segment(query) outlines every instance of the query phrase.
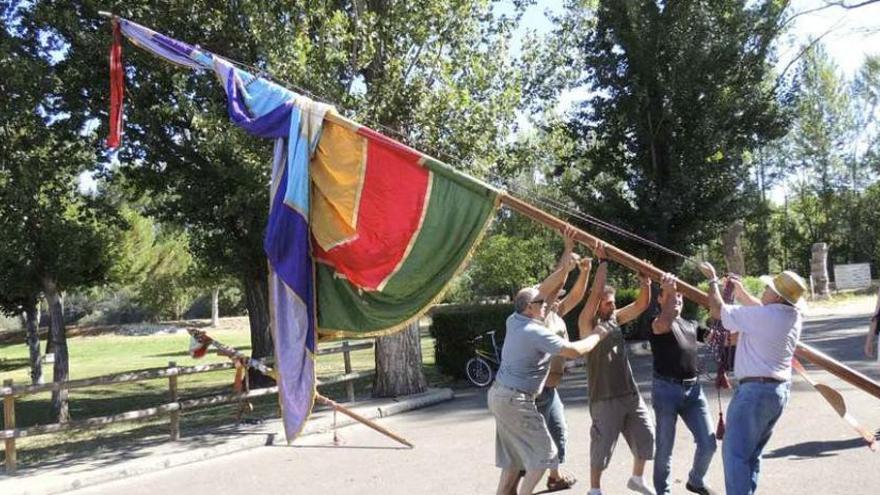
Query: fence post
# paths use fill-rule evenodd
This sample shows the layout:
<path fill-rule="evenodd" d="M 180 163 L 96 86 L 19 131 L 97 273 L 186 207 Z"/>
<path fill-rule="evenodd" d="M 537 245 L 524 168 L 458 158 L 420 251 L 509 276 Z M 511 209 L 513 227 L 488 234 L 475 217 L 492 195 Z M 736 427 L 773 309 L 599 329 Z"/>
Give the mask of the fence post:
<path fill-rule="evenodd" d="M 15 431 L 15 395 L 6 395 L 3 400 L 4 404 L 4 429 L 8 431 Z M 16 471 L 17 458 L 16 454 L 15 437 L 5 439 L 5 469 L 7 474 L 10 475 Z M 4 387 L 13 388 L 13 379 L 8 379 L 3 382 Z"/>
<path fill-rule="evenodd" d="M 350 374 L 352 372 L 350 352 L 349 347 L 349 342 L 345 340 L 342 344 L 344 363 L 344 369 L 346 374 Z M 348 399 L 351 403 L 355 401 L 355 397 L 354 384 L 352 380 L 349 380 L 345 382 Z"/>
<path fill-rule="evenodd" d="M 170 412 L 170 437 L 171 441 L 178 441 L 180 437 L 179 423 L 180 413 L 179 409 Z M 170 403 L 178 403 L 177 377 L 178 378 L 176 371 L 169 375 L 169 387 Z M 176 362 L 172 361 L 168 362 L 169 371 L 174 368 L 176 368 Z"/>

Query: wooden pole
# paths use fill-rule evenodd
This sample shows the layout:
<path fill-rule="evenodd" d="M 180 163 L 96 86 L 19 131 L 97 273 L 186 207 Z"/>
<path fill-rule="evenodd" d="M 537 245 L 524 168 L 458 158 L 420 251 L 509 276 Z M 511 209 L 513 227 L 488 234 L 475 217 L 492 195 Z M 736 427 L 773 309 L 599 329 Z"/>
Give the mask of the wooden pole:
<path fill-rule="evenodd" d="M 343 350 L 344 366 L 346 376 L 352 372 L 351 359 L 349 345 L 349 341 L 344 341 L 342 345 Z M 347 380 L 346 383 L 346 389 L 349 402 L 355 402 L 355 397 L 354 384 L 353 380 Z"/>
<path fill-rule="evenodd" d="M 398 435 L 370 420 L 342 406 L 328 398 L 316 393 L 316 401 L 329 406 L 336 410 L 377 431 L 399 442 L 412 448 L 413 444 Z M 233 359 L 239 356 L 243 356 L 240 352 L 233 348 L 213 339 L 204 332 L 200 332 L 201 336 L 210 340 L 211 344 L 223 351 L 223 354 Z M 272 377 L 273 371 L 261 363 L 253 360 L 247 359 L 246 364 L 257 369 L 268 376 Z"/>
<path fill-rule="evenodd" d="M 316 402 L 326 405 L 341 413 L 342 413 L 371 428 L 411 448 L 415 448 L 413 444 L 402 437 L 396 434 L 376 423 L 354 412 L 347 408 L 340 405 L 334 401 L 319 394 L 316 394 Z"/>
<path fill-rule="evenodd" d="M 15 473 L 17 465 L 17 456 L 16 452 L 15 437 L 5 439 L 5 472 L 10 475 Z M 15 395 L 4 395 L 4 430 L 15 430 Z M 4 381 L 4 388 L 13 389 L 13 379 L 8 379 Z"/>
<path fill-rule="evenodd" d="M 178 394 L 178 378 L 177 374 L 173 372 L 176 368 L 176 362 L 172 361 L 169 361 L 168 366 L 169 378 L 169 397 L 171 403 L 177 403 L 179 399 Z M 170 441 L 178 441 L 180 438 L 180 430 L 179 426 L 180 420 L 180 414 L 179 410 L 173 410 L 170 414 Z"/>
<path fill-rule="evenodd" d="M 560 231 L 569 223 L 508 194 L 502 194 L 501 203 L 509 208 L 553 229 Z M 619 263 L 633 271 L 645 274 L 654 281 L 659 283 L 664 271 L 610 244 L 605 243 L 605 252 L 609 260 Z M 678 290 L 687 298 L 703 306 L 708 306 L 708 296 L 697 288 L 685 282 L 679 280 L 677 284 Z M 575 228 L 575 240 L 587 246 L 591 249 L 595 249 L 602 240 L 579 229 Z"/>
<path fill-rule="evenodd" d="M 854 386 L 870 394 L 876 398 L 880 399 L 880 384 L 858 371 L 848 367 L 815 348 L 800 341 L 795 351 L 796 357 L 809 361 L 819 367 L 840 378 Z"/>
<path fill-rule="evenodd" d="M 792 368 L 825 399 L 837 413 L 842 418 L 866 441 L 868 447 L 873 451 L 877 451 L 877 444 L 874 433 L 861 426 L 857 420 L 847 411 L 847 407 L 844 399 L 840 393 L 827 385 L 817 382 L 810 377 L 801 363 L 795 357 L 792 361 Z"/>
<path fill-rule="evenodd" d="M 880 399 L 880 384 L 861 373 L 843 364 L 829 356 L 800 341 L 795 352 L 796 356 L 808 361 L 856 387 Z M 568 223 L 515 197 L 502 193 L 500 202 L 507 207 L 553 229 L 562 230 Z M 642 273 L 658 283 L 664 272 L 645 261 L 641 260 L 618 248 L 606 243 L 605 251 L 608 258 L 636 272 Z M 679 280 L 676 285 L 683 296 L 700 305 L 708 307 L 708 295 L 696 287 Z M 601 240 L 575 227 L 575 239 L 593 250 Z"/>

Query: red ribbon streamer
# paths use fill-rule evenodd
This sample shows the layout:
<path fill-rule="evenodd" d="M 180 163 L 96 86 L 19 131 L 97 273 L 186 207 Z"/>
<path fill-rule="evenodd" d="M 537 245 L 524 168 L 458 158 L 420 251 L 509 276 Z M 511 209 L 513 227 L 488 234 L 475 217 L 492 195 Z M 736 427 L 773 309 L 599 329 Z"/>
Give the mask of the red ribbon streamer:
<path fill-rule="evenodd" d="M 122 40 L 120 27 L 118 22 L 114 19 L 113 24 L 113 40 L 110 51 L 110 95 L 109 134 L 105 143 L 109 149 L 114 149 L 118 147 L 121 141 L 122 119 L 124 88 L 124 71 L 122 63 Z"/>

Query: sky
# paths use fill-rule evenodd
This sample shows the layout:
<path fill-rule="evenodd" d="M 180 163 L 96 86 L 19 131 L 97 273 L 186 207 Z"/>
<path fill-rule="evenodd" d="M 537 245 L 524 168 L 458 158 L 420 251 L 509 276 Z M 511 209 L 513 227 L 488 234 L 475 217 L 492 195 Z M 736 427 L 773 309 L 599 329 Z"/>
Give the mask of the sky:
<path fill-rule="evenodd" d="M 835 7 L 801 15 L 795 20 L 789 33 L 781 39 L 778 49 L 780 71 L 799 54 L 802 46 L 814 39 L 820 37 L 828 52 L 838 65 L 842 73 L 848 78 L 852 78 L 862 64 L 866 56 L 872 54 L 880 54 L 880 2 L 851 10 Z M 514 35 L 512 51 L 518 55 L 522 38 L 528 32 L 547 35 L 554 27 L 548 18 L 547 13 L 560 14 L 563 10 L 563 0 L 539 0 L 526 10 L 522 23 Z M 824 0 L 793 0 L 790 12 L 805 12 L 825 5 Z M 565 111 L 580 99 L 587 95 L 584 91 L 575 90 L 562 96 L 558 110 Z M 499 13 L 513 11 L 512 2 L 506 0 L 498 10 Z M 858 3 L 862 0 L 845 0 L 850 4 Z"/>

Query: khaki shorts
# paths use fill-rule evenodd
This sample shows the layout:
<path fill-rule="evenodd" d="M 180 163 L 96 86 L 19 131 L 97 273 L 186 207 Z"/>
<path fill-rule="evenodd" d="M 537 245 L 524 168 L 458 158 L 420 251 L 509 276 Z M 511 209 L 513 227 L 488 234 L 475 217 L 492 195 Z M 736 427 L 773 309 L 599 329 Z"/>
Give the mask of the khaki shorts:
<path fill-rule="evenodd" d="M 514 468 L 522 470 L 550 469 L 558 467 L 557 451 L 542 415 L 537 411 L 533 395 L 508 388 L 496 382 L 488 391 L 488 405 L 496 420 L 496 466 L 503 469 Z"/>
<path fill-rule="evenodd" d="M 627 396 L 597 401 L 590 404 L 590 412 L 592 419 L 592 426 L 590 432 L 590 468 L 602 470 L 607 468 L 619 437 L 622 433 L 634 456 L 644 460 L 653 460 L 654 442 L 654 430 L 653 419 L 650 412 L 642 399 L 638 394 Z"/>

